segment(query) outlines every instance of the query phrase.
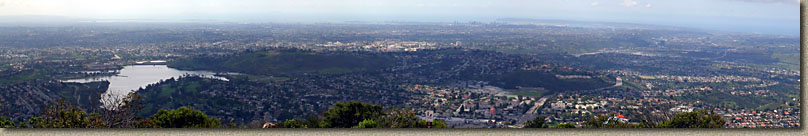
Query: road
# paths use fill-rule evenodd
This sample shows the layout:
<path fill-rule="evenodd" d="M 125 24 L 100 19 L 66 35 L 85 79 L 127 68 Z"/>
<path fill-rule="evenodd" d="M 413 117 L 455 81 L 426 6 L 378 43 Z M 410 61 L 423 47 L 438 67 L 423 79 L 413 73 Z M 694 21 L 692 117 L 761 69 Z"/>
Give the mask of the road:
<path fill-rule="evenodd" d="M 538 100 L 538 101 L 534 103 L 534 106 L 530 108 L 527 112 L 520 117 L 517 124 L 522 124 L 527 121 L 534 119 L 538 114 L 538 112 L 548 98 L 547 97 L 543 97 Z"/>
<path fill-rule="evenodd" d="M 623 83 L 622 79 L 618 76 L 617 78 L 616 76 L 616 83 L 612 86 L 606 87 L 595 89 L 593 90 L 598 91 L 608 89 L 609 89 L 621 86 L 623 85 Z"/>

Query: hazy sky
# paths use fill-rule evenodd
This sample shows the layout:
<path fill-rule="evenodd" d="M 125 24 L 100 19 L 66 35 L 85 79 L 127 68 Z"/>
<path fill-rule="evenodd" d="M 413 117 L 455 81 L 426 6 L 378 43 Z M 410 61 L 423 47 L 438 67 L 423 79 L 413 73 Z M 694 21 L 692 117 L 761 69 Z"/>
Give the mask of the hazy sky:
<path fill-rule="evenodd" d="M 670 25 L 732 31 L 753 32 L 771 34 L 799 35 L 799 0 L 0 0 L 0 15 L 49 15 L 101 19 L 158 19 L 240 21 L 299 22 L 386 21 L 491 21 L 498 18 L 522 18 L 622 22 Z"/>

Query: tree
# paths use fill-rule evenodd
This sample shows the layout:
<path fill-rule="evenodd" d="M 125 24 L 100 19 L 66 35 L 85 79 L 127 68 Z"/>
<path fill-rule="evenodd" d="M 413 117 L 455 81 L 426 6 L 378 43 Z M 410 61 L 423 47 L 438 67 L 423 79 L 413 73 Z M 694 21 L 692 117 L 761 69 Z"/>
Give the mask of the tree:
<path fill-rule="evenodd" d="M 289 120 L 279 123 L 282 127 L 289 128 L 363 128 L 427 128 L 428 124 L 426 120 L 421 120 L 416 116 L 412 110 L 406 109 L 395 109 L 388 111 L 383 111 L 381 106 L 352 101 L 353 102 L 342 103 L 338 103 L 323 114 L 325 117 L 321 118 L 314 116 L 307 117 L 306 120 L 300 119 Z M 443 120 L 436 120 L 432 122 L 432 128 L 449 128 Z M 350 126 L 346 126 L 346 124 L 356 122 Z"/>
<path fill-rule="evenodd" d="M 557 126 L 554 128 L 576 128 L 576 126 L 570 123 L 562 123 Z"/>
<path fill-rule="evenodd" d="M 106 104 L 104 108 L 97 111 L 101 116 L 105 123 L 107 121 L 107 127 L 112 128 L 129 128 L 136 127 L 138 123 L 138 118 L 140 118 L 137 114 L 138 111 L 142 109 L 141 102 L 137 100 L 140 100 L 140 96 L 134 93 L 130 93 L 122 98 L 118 96 L 110 94 L 105 98 L 101 100 Z"/>
<path fill-rule="evenodd" d="M 153 115 L 149 117 L 150 121 L 146 124 L 153 124 L 153 127 L 162 128 L 220 128 L 221 124 L 218 119 L 210 117 L 198 110 L 194 110 L 188 107 L 181 107 L 174 110 L 166 110 L 162 109 Z"/>
<path fill-rule="evenodd" d="M 678 113 L 669 120 L 659 123 L 659 127 L 664 128 L 722 128 L 725 122 L 721 117 L 721 116 L 712 111 L 698 110 L 699 111 Z"/>
<path fill-rule="evenodd" d="M 431 128 L 449 128 L 447 124 L 442 120 L 434 120 L 432 124 L 434 126 Z"/>
<path fill-rule="evenodd" d="M 365 120 L 361 122 L 356 126 L 351 127 L 353 128 L 381 128 L 377 122 L 373 120 L 367 119 L 369 120 Z"/>
<path fill-rule="evenodd" d="M 594 117 L 586 121 L 584 127 L 589 128 L 628 128 L 635 127 L 625 122 L 621 122 L 615 119 L 614 120 L 615 114 L 616 113 L 612 113 L 610 114 L 605 114 L 597 115 Z"/>
<path fill-rule="evenodd" d="M 411 110 L 399 109 L 395 110 L 392 110 L 388 112 L 386 116 L 384 116 L 378 119 L 380 124 L 391 128 L 426 128 L 427 126 L 427 122 L 423 120 L 421 120 L 417 117 L 415 116 L 413 111 Z"/>
<path fill-rule="evenodd" d="M 0 128 L 12 128 L 16 127 L 15 123 L 12 121 L 8 120 L 4 117 L 0 117 Z"/>
<path fill-rule="evenodd" d="M 545 128 L 544 123 L 545 125 L 545 118 L 547 118 L 543 116 L 539 116 L 529 121 L 525 121 L 524 128 Z"/>
<path fill-rule="evenodd" d="M 80 109 L 68 104 L 63 100 L 54 103 L 47 107 L 43 115 L 35 117 L 30 118 L 28 123 L 35 128 L 102 128 L 107 126 L 105 122 L 102 119 L 99 114 L 95 113 L 91 113 L 89 114 Z"/>
<path fill-rule="evenodd" d="M 281 123 L 281 127 L 286 128 L 308 128 L 306 122 L 302 119 L 297 118 L 297 119 L 290 120 L 286 120 L 286 121 Z"/>
<path fill-rule="evenodd" d="M 307 126 L 309 128 L 321 128 L 327 124 L 323 119 L 316 116 L 308 116 L 306 120 Z"/>
<path fill-rule="evenodd" d="M 352 101 L 347 103 L 336 103 L 335 106 L 324 113 L 324 121 L 326 122 L 322 127 L 343 128 L 349 128 L 357 124 L 362 121 L 369 119 L 375 119 L 385 115 L 385 114 L 381 106 L 369 104 L 365 104 L 357 101 Z"/>
<path fill-rule="evenodd" d="M 13 121 L 8 120 L 4 117 L 0 116 L 0 128 L 14 128 L 15 126 Z M 4 106 L 0 105 L 0 109 L 3 109 L 3 107 Z"/>

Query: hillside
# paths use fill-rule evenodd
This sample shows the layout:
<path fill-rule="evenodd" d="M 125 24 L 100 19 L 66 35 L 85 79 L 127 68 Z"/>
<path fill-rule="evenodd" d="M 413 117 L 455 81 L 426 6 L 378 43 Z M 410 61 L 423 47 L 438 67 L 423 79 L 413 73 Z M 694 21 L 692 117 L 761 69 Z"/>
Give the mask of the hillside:
<path fill-rule="evenodd" d="M 305 73 L 332 74 L 338 74 L 362 71 L 371 71 L 386 67 L 391 66 L 393 62 L 391 58 L 386 56 L 374 55 L 365 54 L 361 55 L 345 53 L 327 53 L 313 52 L 294 50 L 283 50 L 279 51 L 269 51 L 249 52 L 231 56 L 221 57 L 213 57 L 209 56 L 193 57 L 179 59 L 169 62 L 168 66 L 174 68 L 182 69 L 203 70 L 234 72 L 259 75 L 295 75 Z"/>

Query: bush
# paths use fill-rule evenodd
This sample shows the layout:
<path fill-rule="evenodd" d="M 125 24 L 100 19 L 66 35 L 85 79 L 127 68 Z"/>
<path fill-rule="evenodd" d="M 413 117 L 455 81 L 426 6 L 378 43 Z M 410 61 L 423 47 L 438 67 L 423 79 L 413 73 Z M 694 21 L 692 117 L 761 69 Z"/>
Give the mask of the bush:
<path fill-rule="evenodd" d="M 155 125 L 152 127 L 163 128 L 220 128 L 221 124 L 218 119 L 209 117 L 205 114 L 198 110 L 194 110 L 188 107 L 182 107 L 170 111 L 162 109 L 155 114 L 149 117 L 151 124 Z"/>
<path fill-rule="evenodd" d="M 544 123 L 545 125 L 545 118 L 547 117 L 542 116 L 538 116 L 532 120 L 525 122 L 525 124 L 524 128 L 545 128 Z"/>
<path fill-rule="evenodd" d="M 599 115 L 587 121 L 584 127 L 589 128 L 719 128 L 723 127 L 725 121 L 721 117 L 721 116 L 711 111 L 701 110 L 691 112 L 686 112 L 678 113 L 669 119 L 667 120 L 659 121 L 659 123 L 655 123 L 651 121 L 645 120 L 641 123 L 637 125 L 632 125 L 627 123 L 611 120 L 608 118 L 614 116 L 614 112 L 610 115 Z"/>
<path fill-rule="evenodd" d="M 346 103 L 336 103 L 335 106 L 324 113 L 325 119 L 323 120 L 327 123 L 323 127 L 342 128 L 349 128 L 356 125 L 360 122 L 369 119 L 375 119 L 385 115 L 385 114 L 381 106 L 369 104 L 365 104 L 357 101 L 353 101 Z"/>
<path fill-rule="evenodd" d="M 442 120 L 434 120 L 432 124 L 434 126 L 431 128 L 449 128 L 447 124 Z"/>
<path fill-rule="evenodd" d="M 281 126 L 281 127 L 286 128 L 308 128 L 306 122 L 302 119 L 294 119 L 292 120 L 288 120 L 282 123 Z"/>
<path fill-rule="evenodd" d="M 699 110 L 700 111 L 678 113 L 668 121 L 664 121 L 659 124 L 659 127 L 664 128 L 722 128 L 725 122 L 720 115 L 714 113 L 713 111 Z"/>
<path fill-rule="evenodd" d="M 379 124 L 376 121 L 372 120 L 365 120 L 361 122 L 356 126 L 352 127 L 353 128 L 380 128 Z"/>
<path fill-rule="evenodd" d="M 0 118 L 0 128 L 12 128 L 16 127 L 14 122 L 6 119 L 7 118 L 1 117 Z"/>
<path fill-rule="evenodd" d="M 384 111 L 381 106 L 352 101 L 347 103 L 338 103 L 333 107 L 324 113 L 324 118 L 309 116 L 306 120 L 300 119 L 288 120 L 283 122 L 277 123 L 286 128 L 340 128 L 425 128 L 429 127 L 427 121 L 419 119 L 412 110 L 400 109 L 396 109 L 388 111 Z M 449 128 L 443 120 L 434 120 L 432 123 L 432 128 Z"/>
<path fill-rule="evenodd" d="M 613 113 L 610 113 L 612 114 L 604 115 L 598 115 L 591 119 L 586 121 L 585 126 L 587 128 L 630 128 L 635 127 L 625 122 L 621 122 L 610 118 L 614 117 L 617 114 Z"/>
<path fill-rule="evenodd" d="M 421 120 L 417 117 L 415 116 L 413 111 L 409 110 L 405 110 L 401 109 L 402 110 L 392 110 L 387 113 L 387 116 L 384 116 L 378 119 L 381 125 L 391 128 L 426 128 L 427 126 L 427 122 L 423 120 Z"/>
<path fill-rule="evenodd" d="M 555 127 L 558 128 L 576 128 L 576 126 L 570 123 L 562 123 L 557 126 Z"/>

